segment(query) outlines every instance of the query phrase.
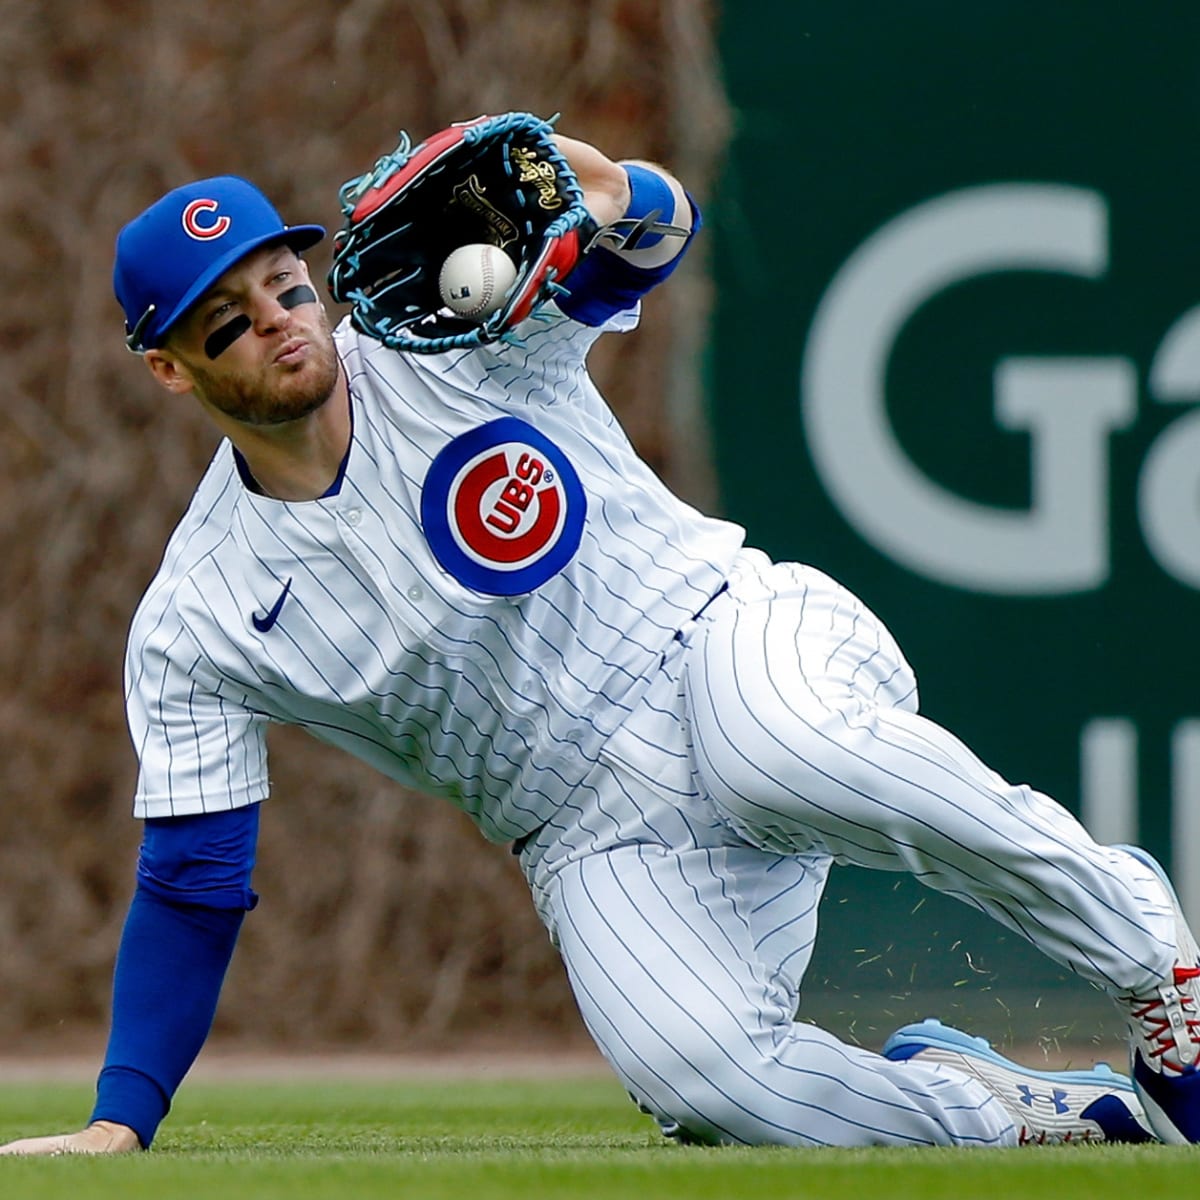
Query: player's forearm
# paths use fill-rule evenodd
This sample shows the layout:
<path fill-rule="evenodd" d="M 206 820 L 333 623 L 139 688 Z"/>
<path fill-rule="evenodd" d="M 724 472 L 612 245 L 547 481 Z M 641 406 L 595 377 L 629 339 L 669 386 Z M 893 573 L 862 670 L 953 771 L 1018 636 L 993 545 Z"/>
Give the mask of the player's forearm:
<path fill-rule="evenodd" d="M 240 910 L 181 904 L 163 899 L 140 885 L 132 903 L 119 950 L 114 980 L 112 1027 L 104 1065 L 99 1078 L 92 1122 L 108 1121 L 133 1129 L 142 1146 L 149 1146 L 175 1092 L 209 1034 L 222 984 L 245 913 Z"/>
<path fill-rule="evenodd" d="M 555 133 L 555 142 L 575 174 L 583 192 L 585 205 L 598 224 L 603 226 L 621 217 L 629 204 L 630 192 L 628 177 L 619 164 L 590 144 Z"/>

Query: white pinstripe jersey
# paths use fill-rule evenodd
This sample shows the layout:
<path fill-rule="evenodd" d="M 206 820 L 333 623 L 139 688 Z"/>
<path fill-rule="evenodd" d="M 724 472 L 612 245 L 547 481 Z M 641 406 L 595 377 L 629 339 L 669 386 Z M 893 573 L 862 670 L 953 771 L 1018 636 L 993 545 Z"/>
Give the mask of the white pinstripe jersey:
<path fill-rule="evenodd" d="M 599 331 L 559 317 L 527 324 L 526 344 L 431 356 L 398 354 L 340 324 L 334 337 L 350 383 L 353 433 L 341 486 L 331 497 L 298 503 L 271 500 L 244 488 L 229 443 L 220 445 L 131 624 L 126 663 L 127 711 L 140 768 L 134 815 L 151 818 L 228 809 L 262 800 L 268 793 L 265 730 L 271 721 L 293 723 L 367 761 L 391 778 L 452 802 L 471 815 L 487 838 L 501 842 L 532 831 L 554 812 L 593 765 L 602 744 L 630 710 L 675 632 L 720 587 L 744 537 L 740 527 L 703 516 L 673 496 L 638 457 L 586 372 L 584 357 Z M 506 575 L 506 524 L 540 481 L 541 517 L 558 526 L 528 535 L 552 550 L 520 574 Z M 627 311 L 604 328 L 632 328 L 637 313 Z M 478 519 L 497 496 L 490 532 Z M 491 444 L 515 438 L 530 454 Z M 445 517 L 452 529 L 428 532 Z"/>

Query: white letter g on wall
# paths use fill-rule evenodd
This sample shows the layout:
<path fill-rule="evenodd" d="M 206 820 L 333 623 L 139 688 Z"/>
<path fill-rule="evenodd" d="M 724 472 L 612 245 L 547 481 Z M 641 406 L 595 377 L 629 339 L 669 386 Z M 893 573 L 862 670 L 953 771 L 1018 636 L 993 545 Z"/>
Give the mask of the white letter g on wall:
<path fill-rule="evenodd" d="M 994 384 L 996 421 L 1003 428 L 1029 430 L 1032 446 L 1030 507 L 1021 511 L 978 503 L 942 487 L 918 470 L 897 441 L 886 411 L 885 383 L 889 354 L 904 325 L 922 305 L 944 288 L 973 276 L 1011 270 L 1056 272 L 1095 279 L 1107 268 L 1107 216 L 1104 198 L 1090 190 L 1054 185 L 987 185 L 949 193 L 909 210 L 880 229 L 852 254 L 822 296 L 807 339 L 802 376 L 801 414 L 814 464 L 830 497 L 851 525 L 878 550 L 919 574 L 963 589 L 1004 594 L 1056 594 L 1096 589 L 1108 579 L 1108 442 L 1111 431 L 1131 424 L 1136 414 L 1136 375 L 1132 364 L 1123 358 L 1007 358 L 997 364 Z M 930 408 L 945 413 L 946 397 Z"/>

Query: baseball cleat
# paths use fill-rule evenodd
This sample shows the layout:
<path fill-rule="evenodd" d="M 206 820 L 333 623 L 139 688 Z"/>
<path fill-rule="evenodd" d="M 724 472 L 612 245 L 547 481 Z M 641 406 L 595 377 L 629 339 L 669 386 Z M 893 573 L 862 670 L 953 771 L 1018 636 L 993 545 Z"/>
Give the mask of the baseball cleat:
<path fill-rule="evenodd" d="M 898 1029 L 886 1042 L 881 1053 L 890 1060 L 946 1065 L 974 1078 L 992 1093 L 1012 1117 L 1020 1145 L 1086 1142 L 1151 1142 L 1155 1140 L 1132 1082 L 1102 1063 L 1087 1071 L 1044 1072 L 1022 1067 L 996 1052 L 986 1040 L 966 1034 L 932 1019 Z"/>
<path fill-rule="evenodd" d="M 1122 848 L 1157 873 L 1169 895 L 1175 911 L 1178 958 L 1170 977 L 1150 993 L 1117 997 L 1118 1004 L 1124 1009 L 1130 1031 L 1133 1082 L 1144 1106 L 1149 1124 L 1162 1142 L 1177 1144 L 1200 1142 L 1200 949 L 1183 915 L 1178 898 L 1165 873 L 1155 859 L 1139 847 L 1123 846 Z"/>

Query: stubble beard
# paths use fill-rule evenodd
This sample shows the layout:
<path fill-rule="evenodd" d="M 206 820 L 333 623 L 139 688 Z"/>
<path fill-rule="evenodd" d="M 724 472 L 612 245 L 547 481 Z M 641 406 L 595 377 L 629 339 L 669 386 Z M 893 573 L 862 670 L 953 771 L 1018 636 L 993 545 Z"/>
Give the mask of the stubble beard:
<path fill-rule="evenodd" d="M 193 362 L 191 369 L 199 394 L 218 411 L 246 425 L 261 426 L 278 425 L 302 419 L 323 406 L 333 393 L 339 374 L 339 363 L 327 323 L 323 320 L 309 338 L 310 353 L 303 362 L 281 374 L 278 366 L 270 365 L 254 376 L 221 377 L 209 372 L 203 364 Z"/>

